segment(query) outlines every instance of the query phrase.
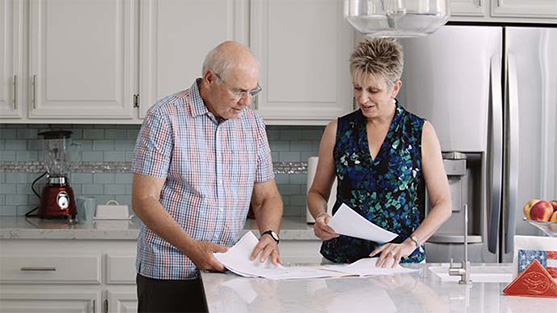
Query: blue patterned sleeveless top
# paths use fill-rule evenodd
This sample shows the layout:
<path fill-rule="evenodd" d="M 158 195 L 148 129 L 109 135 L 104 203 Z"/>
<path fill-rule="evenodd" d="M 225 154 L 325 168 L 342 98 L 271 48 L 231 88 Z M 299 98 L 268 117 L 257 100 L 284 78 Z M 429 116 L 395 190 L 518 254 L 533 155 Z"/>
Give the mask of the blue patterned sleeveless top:
<path fill-rule="evenodd" d="M 422 172 L 421 149 L 421 138 L 424 120 L 408 112 L 397 101 L 395 114 L 385 139 L 375 159 L 370 156 L 366 127 L 366 117 L 358 110 L 338 119 L 335 147 L 333 151 L 338 182 L 336 203 L 333 209 L 334 214 L 343 202 L 359 214 L 373 223 L 400 236 L 391 241 L 400 243 L 410 236 L 423 220 L 424 195 L 424 181 Z M 338 263 L 350 263 L 368 256 L 379 244 L 374 242 L 341 235 L 340 237 L 323 242 L 320 253 L 329 260 Z M 401 263 L 422 262 L 425 258 L 425 250 L 420 246 L 409 257 L 401 259 Z"/>

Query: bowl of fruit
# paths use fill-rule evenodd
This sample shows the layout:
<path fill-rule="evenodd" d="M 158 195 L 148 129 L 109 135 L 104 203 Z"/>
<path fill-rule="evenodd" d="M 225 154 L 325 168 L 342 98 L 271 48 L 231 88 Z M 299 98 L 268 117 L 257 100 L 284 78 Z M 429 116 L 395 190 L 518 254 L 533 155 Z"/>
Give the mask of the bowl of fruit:
<path fill-rule="evenodd" d="M 547 201 L 546 200 L 532 199 L 525 204 L 523 208 L 524 217 L 523 220 L 538 228 L 547 235 L 551 237 L 557 237 L 557 200 Z"/>

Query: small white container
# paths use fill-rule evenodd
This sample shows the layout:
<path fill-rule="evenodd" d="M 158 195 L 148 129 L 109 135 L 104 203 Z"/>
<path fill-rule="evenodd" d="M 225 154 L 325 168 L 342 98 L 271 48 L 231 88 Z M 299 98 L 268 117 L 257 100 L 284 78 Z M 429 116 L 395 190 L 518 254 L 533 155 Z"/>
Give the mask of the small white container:
<path fill-rule="evenodd" d="M 134 216 L 129 214 L 128 205 L 120 205 L 116 200 L 110 200 L 104 205 L 97 205 L 96 211 L 94 219 L 97 220 L 129 220 Z"/>

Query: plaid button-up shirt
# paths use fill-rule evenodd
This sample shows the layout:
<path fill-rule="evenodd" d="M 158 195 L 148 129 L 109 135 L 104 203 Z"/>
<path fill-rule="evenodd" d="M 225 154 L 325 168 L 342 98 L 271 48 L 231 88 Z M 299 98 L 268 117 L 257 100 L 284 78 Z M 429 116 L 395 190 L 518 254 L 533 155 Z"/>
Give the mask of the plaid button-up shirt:
<path fill-rule="evenodd" d="M 134 153 L 132 168 L 133 173 L 166 178 L 160 197 L 160 202 L 167 211 L 194 240 L 208 241 L 228 246 L 235 244 L 244 225 L 249 208 L 254 183 L 274 179 L 271 157 L 263 120 L 249 108 L 245 108 L 237 118 L 218 122 L 212 113 L 208 111 L 199 93 L 198 80 L 189 89 L 162 99 L 149 110 L 139 133 Z M 197 277 L 198 273 L 192 261 L 176 248 L 158 236 L 142 224 L 138 241 L 136 268 L 141 275 L 157 279 L 191 279 Z"/>

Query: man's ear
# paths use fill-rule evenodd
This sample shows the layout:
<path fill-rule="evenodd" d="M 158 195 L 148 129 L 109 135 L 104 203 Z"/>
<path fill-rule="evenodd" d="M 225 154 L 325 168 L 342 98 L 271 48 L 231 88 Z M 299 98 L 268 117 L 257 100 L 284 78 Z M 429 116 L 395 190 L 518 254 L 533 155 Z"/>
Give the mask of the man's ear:
<path fill-rule="evenodd" d="M 203 76 L 203 80 L 207 85 L 211 85 L 215 80 L 217 78 L 215 74 L 210 70 L 207 70 Z"/>

